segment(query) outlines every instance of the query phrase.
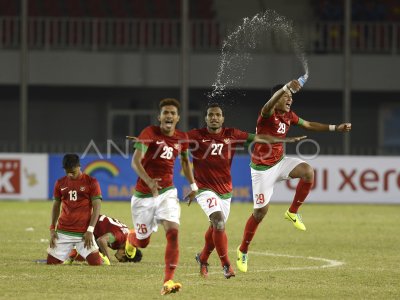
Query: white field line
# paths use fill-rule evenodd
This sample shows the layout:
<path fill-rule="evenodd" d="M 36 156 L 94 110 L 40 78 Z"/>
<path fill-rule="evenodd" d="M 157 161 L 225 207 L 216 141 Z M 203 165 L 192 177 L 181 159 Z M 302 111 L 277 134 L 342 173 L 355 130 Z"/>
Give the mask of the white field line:
<path fill-rule="evenodd" d="M 326 268 L 339 267 L 345 264 L 345 262 L 325 258 L 306 256 L 301 256 L 284 254 L 280 254 L 268 252 L 249 251 L 249 256 L 253 255 L 268 256 L 277 257 L 281 257 L 293 259 L 303 259 L 307 260 L 320 261 L 324 263 L 323 265 L 317 266 L 290 267 L 283 267 L 264 269 L 258 269 L 251 270 L 251 264 L 249 264 L 249 273 L 273 272 L 282 271 L 310 270 L 321 269 Z M 218 274 L 222 272 L 220 271 L 218 272 L 209 272 L 209 274 Z M 194 275 L 198 276 L 198 273 L 192 274 L 186 274 L 189 276 L 194 276 Z M 241 271 L 236 271 L 239 273 Z"/>

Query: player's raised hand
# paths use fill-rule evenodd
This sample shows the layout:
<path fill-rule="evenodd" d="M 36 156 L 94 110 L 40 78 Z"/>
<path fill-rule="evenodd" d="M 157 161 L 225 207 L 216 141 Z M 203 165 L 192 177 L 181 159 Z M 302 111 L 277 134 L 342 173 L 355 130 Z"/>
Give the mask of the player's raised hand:
<path fill-rule="evenodd" d="M 336 130 L 340 132 L 347 132 L 351 131 L 351 128 L 352 124 L 350 123 L 343 123 L 339 125 L 338 124 Z"/>
<path fill-rule="evenodd" d="M 301 88 L 301 87 L 300 83 L 296 80 L 293 80 L 286 84 L 286 86 L 294 93 L 298 92 Z"/>
<path fill-rule="evenodd" d="M 93 245 L 93 233 L 89 231 L 86 231 L 83 236 L 84 243 L 84 247 L 88 249 L 90 249 Z"/>
<path fill-rule="evenodd" d="M 147 181 L 146 183 L 151 191 L 153 196 L 153 197 L 157 197 L 159 195 L 158 190 L 162 189 L 161 185 L 160 187 L 158 183 L 160 180 L 161 182 L 161 178 L 151 178 L 148 183 Z"/>
<path fill-rule="evenodd" d="M 299 136 L 297 137 L 289 137 L 285 138 L 285 142 L 290 143 L 292 143 L 300 141 L 307 138 L 307 136 Z"/>
<path fill-rule="evenodd" d="M 134 136 L 126 136 L 126 139 L 131 140 L 136 142 L 137 140 L 138 142 L 138 138 Z"/>
<path fill-rule="evenodd" d="M 59 238 L 58 237 L 56 230 L 55 232 L 55 229 L 51 229 L 50 232 L 50 248 L 54 248 L 55 246 L 55 240 Z"/>
<path fill-rule="evenodd" d="M 184 197 L 184 201 L 186 202 L 189 207 L 191 203 L 195 198 L 198 192 L 197 189 L 196 191 L 192 191 L 189 193 Z"/>

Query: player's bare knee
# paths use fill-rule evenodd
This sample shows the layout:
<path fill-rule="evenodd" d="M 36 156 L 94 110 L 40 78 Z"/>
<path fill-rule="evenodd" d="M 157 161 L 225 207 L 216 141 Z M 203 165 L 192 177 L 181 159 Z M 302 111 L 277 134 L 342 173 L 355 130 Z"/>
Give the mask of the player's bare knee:
<path fill-rule="evenodd" d="M 216 224 L 215 228 L 219 231 L 221 231 L 225 230 L 225 224 L 223 220 L 219 220 Z"/>
<path fill-rule="evenodd" d="M 260 223 L 263 219 L 267 213 L 268 212 L 269 204 L 261 208 L 255 209 L 254 208 L 253 215 L 254 217 L 257 222 Z"/>
<path fill-rule="evenodd" d="M 307 164 L 305 167 L 304 173 L 303 180 L 307 182 L 313 182 L 314 180 L 314 170 L 311 166 Z"/>

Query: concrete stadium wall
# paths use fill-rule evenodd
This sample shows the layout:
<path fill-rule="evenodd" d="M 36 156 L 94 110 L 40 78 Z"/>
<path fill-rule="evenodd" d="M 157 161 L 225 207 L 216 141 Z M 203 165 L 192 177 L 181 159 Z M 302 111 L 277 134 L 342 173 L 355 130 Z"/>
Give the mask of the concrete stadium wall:
<path fill-rule="evenodd" d="M 180 63 L 178 54 L 174 53 L 165 54 L 157 53 L 104 53 L 51 51 L 53 52 L 37 51 L 29 53 L 29 84 L 36 85 L 120 87 L 149 87 L 176 88 L 180 86 Z M 400 67 L 400 56 L 394 55 L 352 55 L 352 86 L 354 91 L 399 91 L 397 71 Z M 248 68 L 241 86 L 252 89 L 262 89 L 297 77 L 303 73 L 301 63 L 292 55 L 264 54 L 257 54 Z M 339 55 L 308 55 L 310 78 L 305 89 L 312 90 L 341 90 L 343 86 L 343 57 Z M 209 88 L 215 80 L 219 63 L 219 53 L 196 53 L 191 55 L 190 62 L 190 87 L 195 88 Z M 0 64 L 5 71 L 0 73 L 0 85 L 13 85 L 19 83 L 19 53 L 15 51 L 0 51 Z"/>

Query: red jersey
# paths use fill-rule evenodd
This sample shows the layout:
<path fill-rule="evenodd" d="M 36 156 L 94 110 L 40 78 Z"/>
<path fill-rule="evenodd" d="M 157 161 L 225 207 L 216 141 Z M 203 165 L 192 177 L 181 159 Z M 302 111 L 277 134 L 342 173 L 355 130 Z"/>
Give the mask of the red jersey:
<path fill-rule="evenodd" d="M 173 173 L 175 160 L 178 154 L 187 155 L 188 143 L 188 139 L 187 134 L 176 129 L 173 136 L 170 137 L 163 134 L 159 126 L 149 126 L 144 129 L 138 137 L 139 141 L 133 146 L 145 153 L 142 163 L 143 166 L 148 175 L 152 178 L 161 178 L 161 181 L 157 183 L 164 189 L 168 188 L 173 186 Z M 136 196 L 147 196 L 151 195 L 151 191 L 143 180 L 139 176 L 136 186 Z"/>
<path fill-rule="evenodd" d="M 264 134 L 273 136 L 281 138 L 285 138 L 289 129 L 292 124 L 295 125 L 303 121 L 293 112 L 286 112 L 281 115 L 274 113 L 270 116 L 264 117 L 260 114 L 257 121 L 256 132 L 258 134 Z M 252 165 L 271 166 L 275 164 L 283 157 L 284 153 L 283 147 L 283 143 L 266 144 L 256 143 L 253 150 L 251 160 L 252 158 Z"/>
<path fill-rule="evenodd" d="M 95 239 L 97 239 L 105 234 L 110 233 L 114 236 L 115 240 L 108 244 L 109 247 L 115 250 L 122 248 L 125 244 L 129 231 L 128 226 L 116 219 L 109 217 L 105 215 L 100 215 L 97 223 L 93 232 Z"/>
<path fill-rule="evenodd" d="M 206 189 L 211 190 L 220 195 L 228 194 L 232 192 L 231 163 L 237 147 L 247 142 L 251 142 L 254 138 L 254 135 L 232 128 L 222 128 L 221 132 L 217 134 L 208 133 L 207 127 L 202 129 L 195 129 L 188 132 L 191 148 L 190 150 L 193 156 L 194 174 L 196 183 L 200 189 Z M 230 198 L 231 194 L 226 196 Z"/>
<path fill-rule="evenodd" d="M 102 199 L 100 187 L 96 179 L 86 174 L 82 174 L 76 179 L 72 179 L 67 176 L 62 177 L 56 181 L 54 189 L 54 201 L 62 201 L 62 209 L 58 220 L 57 227 L 57 231 L 63 231 L 77 234 L 81 234 L 85 233 L 89 225 L 92 212 L 92 200 L 98 199 Z"/>

